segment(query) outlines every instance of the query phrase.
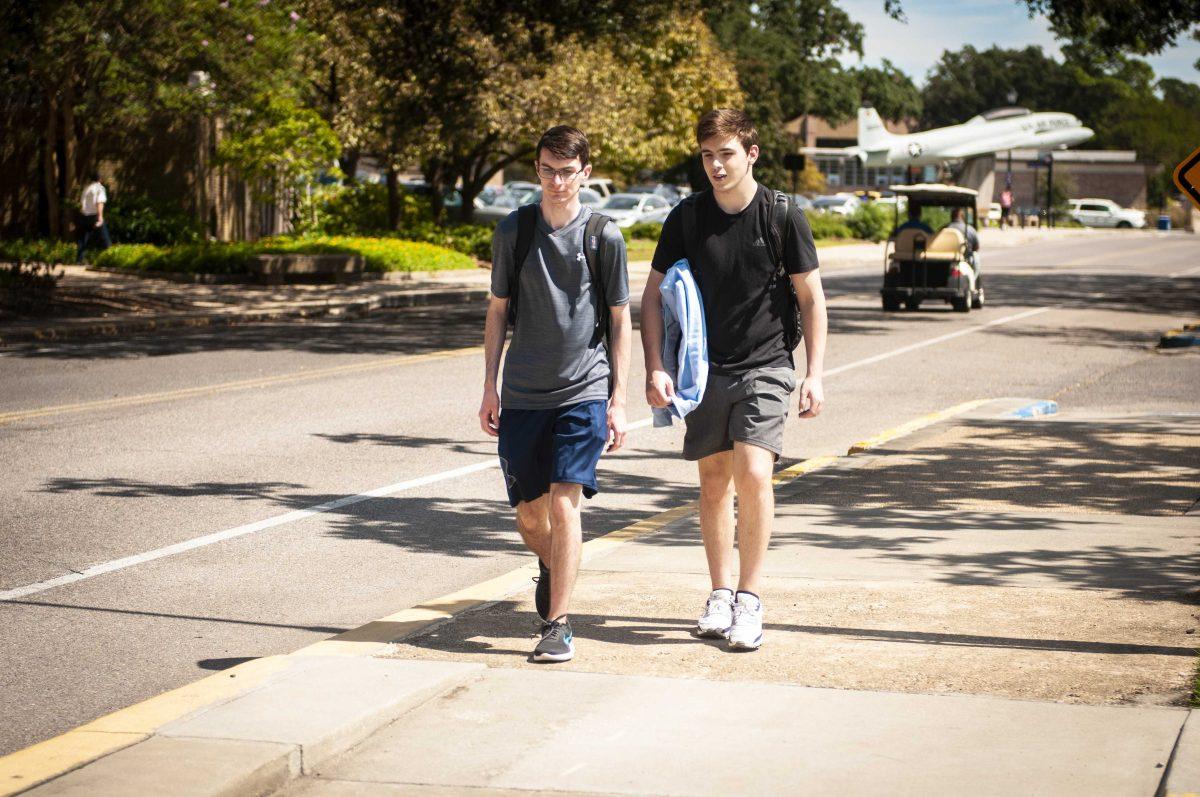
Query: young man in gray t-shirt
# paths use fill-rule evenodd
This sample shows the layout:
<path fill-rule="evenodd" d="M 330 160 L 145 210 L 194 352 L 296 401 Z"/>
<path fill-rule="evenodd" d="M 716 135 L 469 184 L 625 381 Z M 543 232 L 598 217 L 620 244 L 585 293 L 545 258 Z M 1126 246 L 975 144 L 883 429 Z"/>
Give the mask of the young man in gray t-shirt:
<path fill-rule="evenodd" d="M 581 499 L 597 493 L 596 467 L 603 450 L 616 451 L 626 435 L 626 384 L 632 333 L 624 240 L 614 223 L 607 223 L 593 235 L 586 235 L 593 212 L 579 201 L 579 189 L 590 173 L 588 139 L 576 128 L 560 126 L 549 129 L 537 144 L 535 166 L 544 193 L 536 211 L 517 210 L 499 224 L 494 234 L 491 295 L 485 327 L 485 382 L 479 417 L 482 430 L 499 439 L 498 450 L 511 505 L 516 508 L 517 528 L 527 546 L 538 555 L 540 573 L 535 597 L 543 634 L 533 653 L 534 661 L 568 661 L 574 656 L 573 633 L 567 614 L 581 556 Z M 496 387 L 508 320 L 510 300 L 516 303 L 515 325 L 505 365 L 502 393 Z M 516 264 L 521 214 L 536 219 L 526 256 Z M 611 352 L 603 334 L 606 312 L 611 322 Z M 598 286 L 587 263 L 589 252 L 597 269 Z"/>

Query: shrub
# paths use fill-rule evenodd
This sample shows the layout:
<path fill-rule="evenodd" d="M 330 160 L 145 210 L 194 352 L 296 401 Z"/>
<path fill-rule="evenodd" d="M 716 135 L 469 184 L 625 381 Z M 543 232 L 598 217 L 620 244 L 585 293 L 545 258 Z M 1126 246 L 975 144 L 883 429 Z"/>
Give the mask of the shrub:
<path fill-rule="evenodd" d="M 863 204 L 855 212 L 846 218 L 846 225 L 852 233 L 852 237 L 877 242 L 884 240 L 889 236 L 894 226 L 894 214 L 890 207 L 886 208 L 876 204 Z"/>
<path fill-rule="evenodd" d="M 834 214 L 827 214 L 814 212 L 806 214 L 814 239 L 846 239 L 854 237 L 851 230 L 843 218 Z"/>
<path fill-rule="evenodd" d="M 661 234 L 663 226 L 662 222 L 644 222 L 640 223 L 636 223 L 629 227 L 629 237 L 633 239 L 640 239 L 657 241 Z"/>
<path fill-rule="evenodd" d="M 229 243 L 186 245 L 171 247 L 158 247 L 150 245 L 115 245 L 101 254 L 95 263 L 99 266 L 134 271 L 156 271 L 178 273 L 237 274 L 248 273 L 248 263 L 258 254 L 310 254 L 357 253 L 363 256 L 366 270 L 378 272 L 391 271 L 424 271 L 473 268 L 475 264 L 467 255 L 427 243 L 387 238 L 317 236 L 304 238 L 275 238 L 256 243 Z"/>
<path fill-rule="evenodd" d="M 0 241 L 0 262 L 53 265 L 74 263 L 76 251 L 76 244 L 64 241 L 16 239 L 7 241 Z"/>
<path fill-rule="evenodd" d="M 413 225 L 396 233 L 400 238 L 431 243 L 466 254 L 481 260 L 490 261 L 492 256 L 492 248 L 493 228 L 485 225 L 471 224 L 463 224 L 441 227 L 429 222 Z"/>
<path fill-rule="evenodd" d="M 106 208 L 106 218 L 112 240 L 127 243 L 142 243 L 165 245 L 200 242 L 204 237 L 203 226 L 177 203 L 158 202 L 145 197 L 120 195 L 115 197 L 110 208 Z"/>

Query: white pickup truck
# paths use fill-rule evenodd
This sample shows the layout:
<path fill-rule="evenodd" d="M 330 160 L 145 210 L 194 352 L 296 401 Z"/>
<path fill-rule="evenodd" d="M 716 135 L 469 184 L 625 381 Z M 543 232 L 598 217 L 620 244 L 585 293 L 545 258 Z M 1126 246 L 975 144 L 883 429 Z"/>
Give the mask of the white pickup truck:
<path fill-rule="evenodd" d="M 1145 212 L 1123 208 L 1111 200 L 1095 198 L 1069 200 L 1071 217 L 1084 226 L 1093 227 L 1128 228 L 1144 228 L 1146 224 Z"/>

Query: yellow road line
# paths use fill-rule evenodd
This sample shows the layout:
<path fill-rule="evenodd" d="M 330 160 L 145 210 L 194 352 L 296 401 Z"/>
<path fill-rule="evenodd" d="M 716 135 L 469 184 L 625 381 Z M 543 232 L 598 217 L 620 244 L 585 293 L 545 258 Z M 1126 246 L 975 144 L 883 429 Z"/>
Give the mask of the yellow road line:
<path fill-rule="evenodd" d="M 847 453 L 851 455 L 864 452 L 938 422 L 964 413 L 996 399 L 982 399 L 962 403 L 941 411 L 935 412 L 893 428 L 887 430 L 850 446 Z"/>
<path fill-rule="evenodd" d="M 268 676 L 285 668 L 288 656 L 368 656 L 385 652 L 391 644 L 453 618 L 457 614 L 507 597 L 530 586 L 530 577 L 537 573 L 536 563 L 530 563 L 498 576 L 385 617 L 282 656 L 267 657 L 250 661 L 100 718 L 54 738 L 0 758 L 0 797 L 7 797 L 145 739 L 166 724 L 206 706 L 229 700 L 262 683 Z M 583 544 L 583 562 L 589 561 L 625 543 L 661 529 L 698 511 L 697 500 L 658 513 Z M 850 455 L 995 400 L 987 399 L 963 403 L 886 431 L 850 448 Z M 842 457 L 825 455 L 797 463 L 774 474 L 772 483 L 777 486 L 837 463 Z"/>
<path fill-rule="evenodd" d="M 234 381 L 212 385 L 71 404 L 53 406 L 30 410 L 0 413 L 0 424 L 56 415 L 149 404 L 188 398 L 215 395 L 220 393 L 389 368 L 415 363 L 483 353 L 483 347 L 469 347 L 416 355 L 410 355 L 383 360 L 337 366 L 309 371 Z"/>

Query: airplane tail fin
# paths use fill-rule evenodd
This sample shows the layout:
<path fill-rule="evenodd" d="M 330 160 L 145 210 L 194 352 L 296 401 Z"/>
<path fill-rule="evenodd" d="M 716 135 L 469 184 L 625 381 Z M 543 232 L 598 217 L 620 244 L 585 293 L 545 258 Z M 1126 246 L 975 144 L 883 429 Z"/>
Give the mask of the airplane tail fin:
<path fill-rule="evenodd" d="M 888 141 L 892 138 L 892 134 L 887 131 L 877 111 L 873 107 L 865 106 L 859 108 L 857 117 L 858 127 L 857 139 L 859 147 L 864 150 L 872 150 L 885 148 Z"/>

